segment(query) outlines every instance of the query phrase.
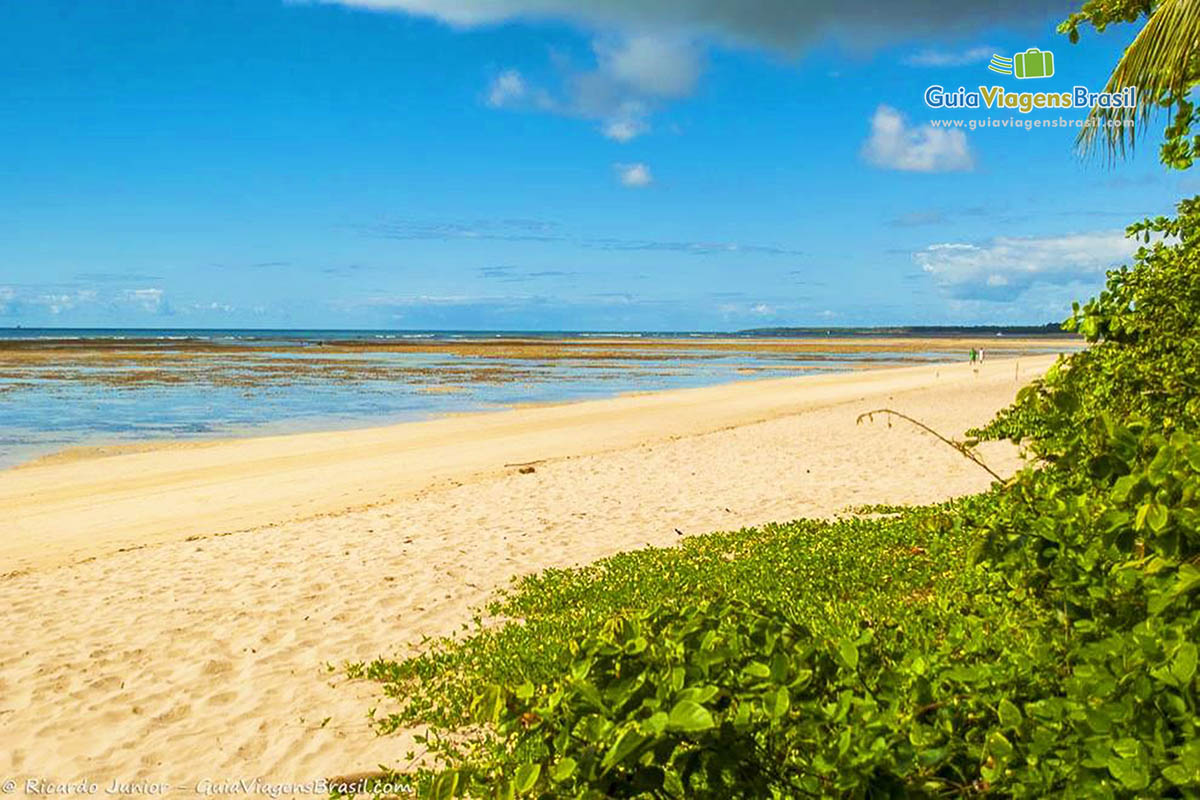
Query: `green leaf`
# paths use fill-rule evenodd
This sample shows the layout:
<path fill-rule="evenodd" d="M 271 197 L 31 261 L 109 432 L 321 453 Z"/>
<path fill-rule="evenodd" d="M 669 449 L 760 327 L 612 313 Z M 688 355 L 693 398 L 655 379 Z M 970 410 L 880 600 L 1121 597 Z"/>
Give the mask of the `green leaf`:
<path fill-rule="evenodd" d="M 533 789 L 541 773 L 541 764 L 534 763 L 532 764 L 525 764 L 517 769 L 514 781 L 514 787 L 519 794 L 523 794 L 528 792 Z"/>
<path fill-rule="evenodd" d="M 1161 486 L 1169 477 L 1174 458 L 1174 454 L 1171 448 L 1162 448 L 1156 455 L 1151 462 L 1146 471 L 1147 477 L 1154 486 Z"/>
<path fill-rule="evenodd" d="M 702 704 L 706 703 L 717 695 L 720 691 L 718 687 L 711 685 L 703 685 L 689 687 L 679 692 L 675 698 L 677 701 L 682 700 L 690 700 Z"/>
<path fill-rule="evenodd" d="M 511 779 L 505 779 L 493 792 L 492 800 L 515 800 L 516 796 L 516 791 L 514 783 Z"/>
<path fill-rule="evenodd" d="M 997 731 L 994 731 L 989 734 L 987 742 L 987 749 L 990 754 L 1002 761 L 1006 759 L 1012 754 L 1013 750 L 1011 743 L 1004 735 Z"/>
<path fill-rule="evenodd" d="M 496 723 L 504 706 L 503 689 L 497 685 L 488 685 L 477 698 L 475 704 L 475 720 L 482 723 Z"/>
<path fill-rule="evenodd" d="M 657 736 L 662 734 L 666 729 L 668 722 L 668 716 L 666 712 L 659 711 L 653 714 L 642 723 L 643 729 L 652 735 Z"/>
<path fill-rule="evenodd" d="M 1146 517 L 1146 521 L 1151 529 L 1157 533 L 1166 528 L 1169 520 L 1169 514 L 1167 508 L 1158 503 L 1150 503 Z"/>
<path fill-rule="evenodd" d="M 766 709 L 768 716 L 772 719 L 777 720 L 786 715 L 790 707 L 790 696 L 786 687 L 780 686 L 775 691 L 767 693 L 766 702 Z"/>
<path fill-rule="evenodd" d="M 1138 484 L 1141 479 L 1140 475 L 1135 475 L 1131 474 L 1122 476 L 1114 483 L 1111 495 L 1113 500 L 1118 503 L 1124 503 L 1128 498 L 1133 488 Z"/>
<path fill-rule="evenodd" d="M 563 782 L 571 778 L 575 774 L 577 767 L 577 762 L 574 758 L 567 756 L 560 760 L 552 769 L 550 773 L 550 777 L 554 782 L 559 783 Z"/>
<path fill-rule="evenodd" d="M 749 663 L 744 669 L 744 672 L 751 677 L 761 679 L 766 679 L 770 677 L 771 673 L 770 667 L 766 664 L 757 661 Z"/>
<path fill-rule="evenodd" d="M 686 732 L 700 732 L 713 728 L 715 723 L 711 713 L 705 708 L 694 701 L 683 700 L 675 704 L 670 712 L 668 720 L 668 729 Z"/>
<path fill-rule="evenodd" d="M 740 730 L 746 729 L 751 723 L 752 715 L 752 710 L 750 704 L 743 702 L 738 705 L 736 713 L 733 720 L 733 725 Z"/>
<path fill-rule="evenodd" d="M 852 641 L 843 639 L 838 644 L 838 652 L 842 661 L 849 669 L 853 670 L 857 669 L 859 658 L 859 653 L 856 644 Z"/>
<path fill-rule="evenodd" d="M 789 661 L 786 654 L 781 651 L 775 653 L 771 660 L 770 669 L 770 674 L 771 680 L 777 683 L 783 683 L 787 677 L 789 666 Z"/>
<path fill-rule="evenodd" d="M 1200 777 L 1194 773 L 1190 772 L 1183 766 L 1178 764 L 1173 764 L 1166 767 L 1162 770 L 1162 776 L 1172 783 L 1180 786 L 1195 785 Z"/>
<path fill-rule="evenodd" d="M 457 795 L 459 779 L 459 775 L 457 771 L 448 771 L 437 776 L 432 783 L 430 794 L 432 800 L 449 800 Z"/>
<path fill-rule="evenodd" d="M 1023 718 L 1021 713 L 1016 705 L 1006 698 L 1003 698 L 998 705 L 998 714 L 1001 724 L 1006 728 L 1015 729 L 1020 727 Z"/>
<path fill-rule="evenodd" d="M 1145 503 L 1140 505 L 1135 516 L 1134 525 L 1135 530 L 1140 531 L 1145 528 L 1148 515 L 1152 504 L 1150 503 Z"/>
<path fill-rule="evenodd" d="M 635 728 L 630 727 L 623 731 L 604 756 L 601 762 L 601 768 L 606 771 L 625 760 L 631 754 L 650 738 Z"/>
<path fill-rule="evenodd" d="M 1172 661 L 1171 668 L 1171 673 L 1181 687 L 1185 687 L 1189 685 L 1197 671 L 1197 646 L 1191 642 L 1185 642 L 1180 647 Z"/>
<path fill-rule="evenodd" d="M 1145 758 L 1129 758 L 1111 757 L 1108 761 L 1107 766 L 1111 775 L 1127 789 L 1134 791 L 1145 789 L 1150 784 L 1150 775 Z"/>
<path fill-rule="evenodd" d="M 1170 593 L 1173 598 L 1190 592 L 1200 587 L 1200 569 L 1191 564 L 1183 564 L 1178 571 L 1176 583 L 1173 586 Z"/>

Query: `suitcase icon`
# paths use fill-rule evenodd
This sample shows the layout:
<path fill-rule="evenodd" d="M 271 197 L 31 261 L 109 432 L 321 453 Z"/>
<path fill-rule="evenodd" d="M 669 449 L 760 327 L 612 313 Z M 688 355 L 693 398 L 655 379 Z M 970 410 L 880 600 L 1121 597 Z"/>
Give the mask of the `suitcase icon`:
<path fill-rule="evenodd" d="M 1053 53 L 1049 51 L 1041 51 L 1036 48 L 1031 48 L 1023 53 L 1014 54 L 1014 76 L 1020 79 L 1041 78 L 1054 76 L 1054 62 Z"/>

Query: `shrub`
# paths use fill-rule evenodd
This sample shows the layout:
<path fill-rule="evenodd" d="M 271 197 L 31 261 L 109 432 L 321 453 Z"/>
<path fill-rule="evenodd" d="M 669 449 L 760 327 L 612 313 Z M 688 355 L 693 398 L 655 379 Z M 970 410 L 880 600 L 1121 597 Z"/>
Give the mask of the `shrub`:
<path fill-rule="evenodd" d="M 1178 217 L 1134 225 L 1130 234 L 1166 236 L 1138 250 L 1133 268 L 1111 272 L 1106 290 L 1066 321 L 1093 343 L 1029 388 L 981 434 L 1023 440 L 1040 461 L 977 498 L 877 519 L 798 523 L 690 539 L 677 549 L 630 552 L 578 570 L 555 570 L 525 580 L 489 610 L 510 622 L 480 627 L 464 640 L 447 640 L 408 662 L 377 662 L 361 669 L 401 702 L 401 711 L 380 721 L 382 731 L 424 722 L 437 766 L 421 775 L 422 788 L 435 797 L 890 797 L 961 795 L 1111 797 L 1200 796 L 1196 679 L 1200 613 L 1200 443 L 1199 439 L 1200 200 L 1181 203 Z"/>

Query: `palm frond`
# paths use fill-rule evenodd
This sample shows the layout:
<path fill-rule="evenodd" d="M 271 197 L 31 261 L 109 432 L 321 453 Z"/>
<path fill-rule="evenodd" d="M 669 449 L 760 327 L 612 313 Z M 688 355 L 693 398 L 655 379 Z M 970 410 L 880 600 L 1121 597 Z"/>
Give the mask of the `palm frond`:
<path fill-rule="evenodd" d="M 1137 103 L 1135 108 L 1093 108 L 1077 140 L 1078 149 L 1085 154 L 1091 153 L 1102 138 L 1109 159 L 1122 158 L 1133 149 L 1136 134 L 1143 131 L 1164 93 L 1182 93 L 1187 90 L 1193 64 L 1200 53 L 1200 0 L 1163 0 L 1125 52 L 1113 71 L 1105 88 L 1106 92 L 1118 92 L 1132 86 L 1137 88 Z"/>

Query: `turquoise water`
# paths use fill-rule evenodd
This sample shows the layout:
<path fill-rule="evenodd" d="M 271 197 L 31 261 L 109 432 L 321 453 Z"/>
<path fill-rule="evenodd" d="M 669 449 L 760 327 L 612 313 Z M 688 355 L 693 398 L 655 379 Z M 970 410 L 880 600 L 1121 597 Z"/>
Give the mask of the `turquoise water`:
<path fill-rule="evenodd" d="M 97 377 L 119 378 L 140 365 L 93 365 L 60 361 L 52 365 L 0 370 L 0 467 L 70 446 L 126 442 L 158 438 L 196 438 L 366 426 L 523 404 L 607 397 L 622 393 L 709 385 L 730 381 L 845 370 L 897 361 L 951 361 L 963 358 L 956 350 L 895 353 L 867 351 L 835 356 L 799 345 L 785 352 L 698 352 L 686 345 L 700 335 L 686 332 L 664 336 L 681 340 L 679 348 L 654 349 L 652 358 L 563 359 L 462 356 L 438 352 L 308 353 L 307 345 L 389 339 L 564 338 L 564 334 L 434 332 L 216 331 L 44 331 L 0 330 L 0 339 L 151 339 L 166 353 L 179 344 L 198 341 L 228 345 L 227 353 L 194 353 L 173 363 L 154 364 L 154 379 L 140 382 L 97 382 Z M 315 363 L 345 365 L 348 372 L 334 379 L 321 370 L 310 370 Z M 1063 349 L 1059 343 L 1047 342 L 1048 353 Z M 246 347 L 268 348 L 266 352 L 246 354 Z M 211 380 L 213 369 L 221 371 L 222 381 Z"/>

